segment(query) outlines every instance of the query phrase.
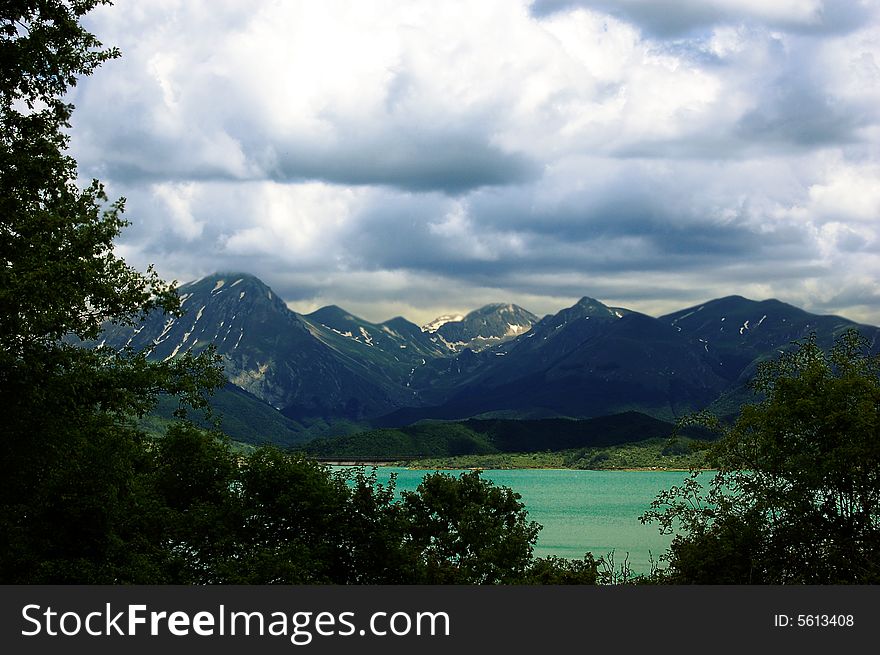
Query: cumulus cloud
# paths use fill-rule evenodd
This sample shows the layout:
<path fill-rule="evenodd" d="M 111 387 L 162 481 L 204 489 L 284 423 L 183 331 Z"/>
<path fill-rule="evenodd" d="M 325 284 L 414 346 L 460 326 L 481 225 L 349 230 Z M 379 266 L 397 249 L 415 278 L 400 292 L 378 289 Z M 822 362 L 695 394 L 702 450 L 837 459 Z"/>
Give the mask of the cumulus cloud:
<path fill-rule="evenodd" d="M 242 2 L 234 0 L 121 0 L 92 14 L 90 26 L 104 42 L 120 46 L 124 54 L 76 87 L 72 145 L 83 175 L 107 180 L 111 194 L 126 196 L 131 225 L 120 242 L 120 252 L 139 267 L 154 262 L 166 277 L 187 280 L 221 269 L 255 272 L 299 310 L 334 302 L 375 321 L 400 313 L 417 321 L 493 301 L 514 301 L 538 313 L 552 312 L 584 295 L 658 314 L 729 293 L 783 300 L 880 324 L 880 220 L 880 23 L 875 0 L 761 2 L 722 0 L 494 0 L 438 3 L 421 0 Z"/>
<path fill-rule="evenodd" d="M 534 177 L 541 169 L 526 153 L 505 149 L 495 139 L 496 122 L 504 113 L 508 98 L 496 95 L 490 78 L 498 72 L 489 47 L 461 48 L 462 36 L 475 43 L 482 37 L 504 38 L 504 24 L 492 26 L 487 19 L 462 35 L 462 23 L 450 14 L 435 22 L 436 12 L 395 2 L 374 2 L 358 8 L 347 2 L 231 3 L 169 1 L 138 6 L 125 0 L 95 16 L 94 28 L 106 41 L 118 44 L 126 55 L 121 67 L 107 67 L 93 83 L 84 84 L 74 99 L 79 108 L 77 132 L 82 159 L 96 162 L 95 172 L 120 180 L 214 179 L 234 181 L 264 179 L 286 182 L 317 180 L 340 184 L 389 185 L 407 189 L 458 192 L 486 185 L 515 183 Z M 253 9 L 243 14 L 242 5 Z"/>

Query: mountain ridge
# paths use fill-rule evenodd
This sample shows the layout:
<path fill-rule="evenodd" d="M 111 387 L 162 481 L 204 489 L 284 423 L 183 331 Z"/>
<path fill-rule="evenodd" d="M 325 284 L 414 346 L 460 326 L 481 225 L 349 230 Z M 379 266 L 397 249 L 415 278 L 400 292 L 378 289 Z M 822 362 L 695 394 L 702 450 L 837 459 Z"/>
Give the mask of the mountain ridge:
<path fill-rule="evenodd" d="M 720 402 L 733 406 L 744 401 L 744 384 L 760 362 L 815 330 L 822 345 L 829 345 L 844 329 L 859 328 L 876 351 L 880 330 L 838 316 L 813 314 L 774 299 L 755 301 L 739 296 L 727 296 L 657 317 L 605 304 L 589 296 L 543 319 L 514 304 L 492 303 L 454 320 L 433 322 L 421 327 L 400 315 L 377 324 L 332 304 L 304 315 L 291 310 L 271 288 L 253 275 L 233 272 L 216 274 L 178 286 L 184 316 L 177 318 L 154 314 L 134 329 L 108 325 L 100 342 L 118 348 L 151 349 L 151 358 L 165 359 L 215 344 L 229 381 L 294 421 L 280 426 L 279 431 L 335 420 L 393 427 L 424 419 L 463 420 L 479 416 L 588 418 L 635 410 L 665 421 Z"/>

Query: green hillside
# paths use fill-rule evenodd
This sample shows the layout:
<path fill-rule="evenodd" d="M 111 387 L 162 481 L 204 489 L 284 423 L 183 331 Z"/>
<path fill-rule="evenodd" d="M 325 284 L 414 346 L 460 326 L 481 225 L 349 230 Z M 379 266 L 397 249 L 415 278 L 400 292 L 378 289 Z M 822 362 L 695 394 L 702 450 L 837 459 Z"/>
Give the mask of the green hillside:
<path fill-rule="evenodd" d="M 399 428 L 384 428 L 333 438 L 320 439 L 304 444 L 303 449 L 309 454 L 327 457 L 442 457 L 499 453 L 523 453 L 553 451 L 590 447 L 601 447 L 668 437 L 674 429 L 673 425 L 636 412 L 627 412 L 622 414 L 583 420 L 561 419 L 519 420 L 503 419 L 472 419 L 460 422 L 423 422 Z"/>
<path fill-rule="evenodd" d="M 282 447 L 294 447 L 327 433 L 342 434 L 363 430 L 364 425 L 341 419 L 314 422 L 307 427 L 286 417 L 274 408 L 251 394 L 231 384 L 226 384 L 209 398 L 213 418 L 219 420 L 219 429 L 234 441 L 252 445 L 276 445 Z M 166 428 L 173 418 L 173 413 L 178 406 L 176 399 L 161 396 L 155 410 L 141 421 L 141 427 L 149 433 L 156 435 L 164 434 Z M 187 417 L 200 428 L 213 428 L 212 420 L 201 413 L 190 411 Z"/>
<path fill-rule="evenodd" d="M 682 470 L 705 467 L 705 450 L 695 450 L 690 447 L 693 440 L 686 438 L 679 438 L 673 441 L 665 438 L 653 438 L 644 441 L 601 447 L 594 447 L 548 452 L 516 453 L 498 453 L 444 457 L 429 457 L 407 462 L 408 467 L 431 469 L 499 469 L 556 468 L 602 470 L 639 469 L 654 470 Z"/>

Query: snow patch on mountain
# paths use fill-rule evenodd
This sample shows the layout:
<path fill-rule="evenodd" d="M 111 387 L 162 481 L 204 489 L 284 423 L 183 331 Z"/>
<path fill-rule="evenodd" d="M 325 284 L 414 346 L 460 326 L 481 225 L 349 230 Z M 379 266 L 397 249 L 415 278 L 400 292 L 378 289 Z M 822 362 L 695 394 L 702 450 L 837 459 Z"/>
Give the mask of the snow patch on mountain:
<path fill-rule="evenodd" d="M 173 326 L 175 322 L 175 318 L 171 316 L 166 322 L 162 331 L 159 336 L 153 342 L 156 346 L 163 342 L 168 338 L 167 336 Z"/>
<path fill-rule="evenodd" d="M 134 339 L 144 328 L 145 324 L 141 324 L 141 325 L 134 329 L 131 335 L 125 344 L 125 347 L 129 347 Z"/>
<path fill-rule="evenodd" d="M 339 335 L 351 339 L 358 340 L 358 338 L 353 336 L 352 332 L 348 331 L 344 332 L 326 325 L 322 324 L 322 326 L 329 329 Z"/>
<path fill-rule="evenodd" d="M 429 323 L 421 327 L 422 332 L 427 332 L 434 333 L 443 325 L 447 323 L 460 322 L 464 320 L 464 315 L 444 315 L 435 319 Z"/>
<path fill-rule="evenodd" d="M 176 356 L 183 344 L 184 343 L 179 343 L 174 349 L 171 354 L 170 354 L 166 357 L 165 357 L 163 361 L 167 361 L 174 358 Z"/>

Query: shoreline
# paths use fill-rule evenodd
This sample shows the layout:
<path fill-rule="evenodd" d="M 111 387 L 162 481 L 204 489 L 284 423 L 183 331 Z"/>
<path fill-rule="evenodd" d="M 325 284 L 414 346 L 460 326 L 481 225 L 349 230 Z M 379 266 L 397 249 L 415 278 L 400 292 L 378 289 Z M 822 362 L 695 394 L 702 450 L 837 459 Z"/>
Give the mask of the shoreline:
<path fill-rule="evenodd" d="M 336 466 L 366 466 L 380 468 L 401 468 L 416 471 L 506 471 L 529 470 L 564 471 L 627 472 L 674 472 L 687 473 L 692 471 L 707 472 L 715 471 L 716 469 L 706 468 L 692 469 L 688 468 L 644 467 L 598 468 L 591 468 L 524 466 L 508 467 L 482 466 L 413 466 L 403 462 L 374 463 L 373 464 L 357 463 L 332 464 Z"/>

